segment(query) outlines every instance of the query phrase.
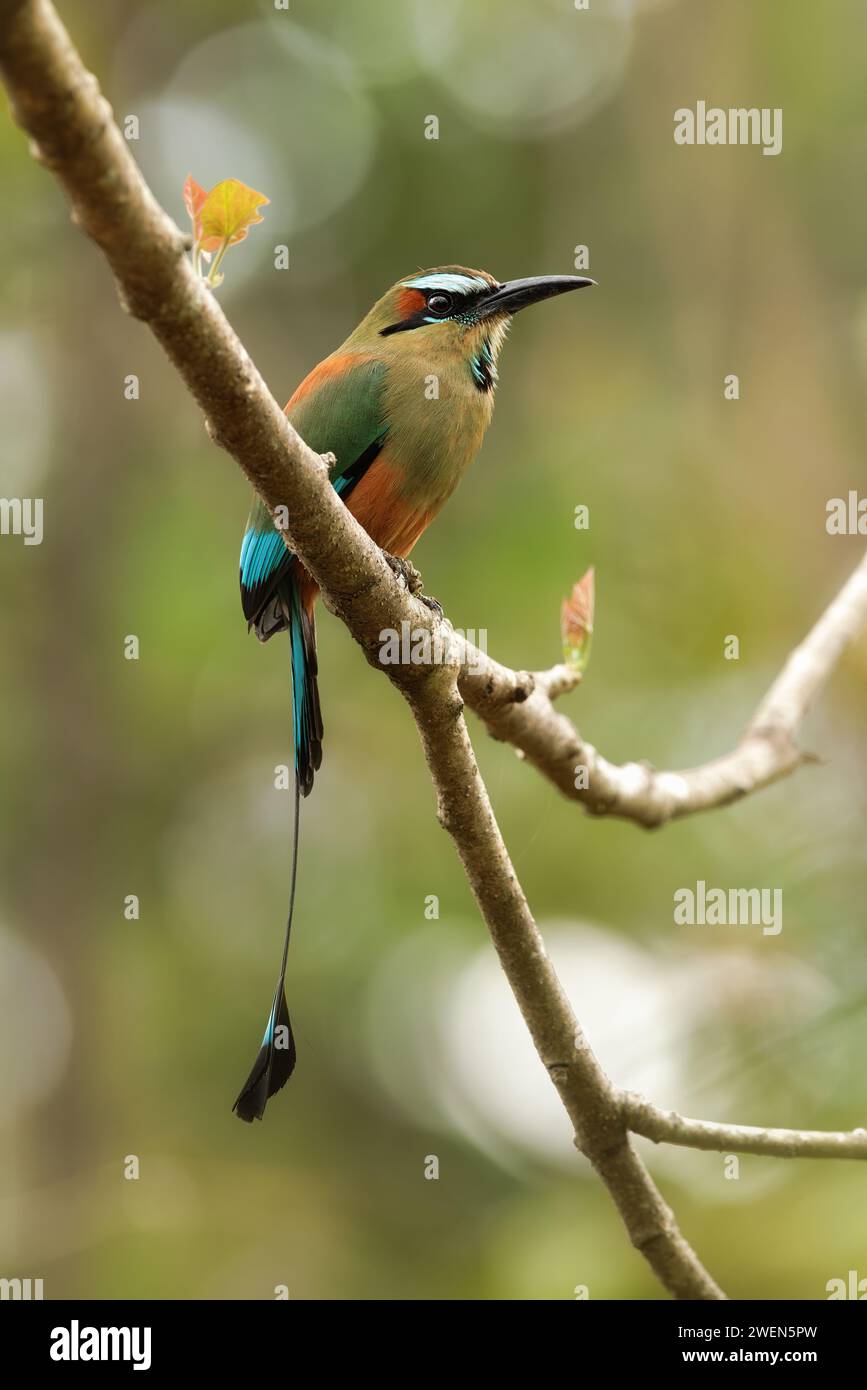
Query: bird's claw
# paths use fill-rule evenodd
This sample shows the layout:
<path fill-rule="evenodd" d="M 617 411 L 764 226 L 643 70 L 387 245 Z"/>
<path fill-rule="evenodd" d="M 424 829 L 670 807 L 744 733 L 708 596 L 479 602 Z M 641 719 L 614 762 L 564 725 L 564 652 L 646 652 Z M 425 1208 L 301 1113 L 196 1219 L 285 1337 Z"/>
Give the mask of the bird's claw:
<path fill-rule="evenodd" d="M 382 554 L 387 563 L 404 588 L 413 596 L 419 595 L 422 588 L 422 579 L 417 569 L 405 558 L 393 555 L 383 549 Z"/>
<path fill-rule="evenodd" d="M 418 570 L 406 558 L 393 555 L 383 549 L 382 554 L 387 563 L 401 584 L 412 596 L 417 598 L 439 617 L 443 617 L 443 608 L 436 599 L 426 595 L 422 592 L 423 584 L 422 578 Z"/>

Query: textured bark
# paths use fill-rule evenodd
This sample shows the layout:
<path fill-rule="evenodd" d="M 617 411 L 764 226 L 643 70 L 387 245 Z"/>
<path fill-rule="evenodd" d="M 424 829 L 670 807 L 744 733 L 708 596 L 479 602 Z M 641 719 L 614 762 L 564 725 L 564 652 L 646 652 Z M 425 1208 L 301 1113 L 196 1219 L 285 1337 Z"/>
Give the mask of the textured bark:
<path fill-rule="evenodd" d="M 658 770 L 645 763 L 612 764 L 581 736 L 569 719 L 554 708 L 553 699 L 578 685 L 580 677 L 564 665 L 536 675 L 511 671 L 464 643 L 461 691 L 469 706 L 482 718 L 493 737 L 509 742 L 566 796 L 580 803 L 589 814 L 625 818 L 651 829 L 691 814 L 725 806 L 784 777 L 809 759 L 794 742 L 798 727 L 847 646 L 867 627 L 867 560 L 866 556 L 800 645 L 791 653 L 734 750 L 695 768 L 679 771 Z M 587 768 L 586 787 L 575 788 L 577 767 Z"/>
<path fill-rule="evenodd" d="M 863 565 L 776 682 L 735 754 L 688 773 L 657 775 L 635 764 L 620 769 L 604 761 L 550 703 L 577 681 L 564 666 L 535 677 L 507 670 L 454 638 L 444 663 L 383 668 L 411 705 L 435 787 L 439 819 L 451 836 L 533 1041 L 574 1125 L 575 1142 L 604 1181 L 633 1242 L 668 1291 L 678 1298 L 716 1299 L 724 1297 L 682 1235 L 630 1140 L 629 1129 L 682 1144 L 691 1129 L 698 1147 L 713 1147 L 708 1134 L 734 1131 L 674 1117 L 616 1091 L 589 1046 L 555 973 L 507 853 L 479 772 L 462 712 L 466 701 L 497 737 L 508 739 L 555 784 L 595 813 L 626 815 L 647 825 L 728 801 L 789 771 L 800 760 L 791 738 L 801 714 L 867 613 L 867 572 Z M 376 665 L 381 633 L 407 622 L 436 636 L 441 620 L 397 583 L 381 554 L 336 496 L 328 481 L 326 464 L 294 432 L 210 292 L 202 285 L 185 254 L 184 236 L 151 196 L 93 76 L 87 73 L 48 0 L 0 0 L 0 67 L 17 120 L 31 136 L 31 151 L 54 173 L 71 201 L 73 220 L 100 246 L 113 270 L 124 308 L 148 324 L 204 412 L 209 433 L 235 459 L 272 511 L 285 507 L 291 521 L 286 540 L 319 582 L 326 600 Z M 574 766 L 581 761 L 589 765 L 591 789 L 585 796 L 574 791 Z M 825 1136 L 828 1151 L 840 1152 L 836 1136 Z"/>
<path fill-rule="evenodd" d="M 663 1142 L 690 1148 L 720 1152 L 739 1152 L 777 1157 L 800 1158 L 838 1158 L 867 1159 L 867 1129 L 860 1128 L 847 1132 L 829 1132 L 759 1127 L 720 1123 L 686 1118 L 674 1112 L 660 1110 L 639 1095 L 625 1093 L 621 1101 L 624 1116 L 629 1127 L 632 1131 L 658 1143 Z"/>

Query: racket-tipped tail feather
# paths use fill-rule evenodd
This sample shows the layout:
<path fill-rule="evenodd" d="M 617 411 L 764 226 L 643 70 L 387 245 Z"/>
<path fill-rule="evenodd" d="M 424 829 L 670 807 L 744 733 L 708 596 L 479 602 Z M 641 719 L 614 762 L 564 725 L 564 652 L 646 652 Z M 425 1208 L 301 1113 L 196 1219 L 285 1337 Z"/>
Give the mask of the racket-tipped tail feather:
<path fill-rule="evenodd" d="M 296 1060 L 295 1045 L 284 991 L 281 987 L 279 1002 L 272 1007 L 260 1050 L 253 1067 L 232 1108 L 239 1118 L 247 1122 L 262 1118 L 268 1099 L 283 1087 L 293 1072 Z"/>

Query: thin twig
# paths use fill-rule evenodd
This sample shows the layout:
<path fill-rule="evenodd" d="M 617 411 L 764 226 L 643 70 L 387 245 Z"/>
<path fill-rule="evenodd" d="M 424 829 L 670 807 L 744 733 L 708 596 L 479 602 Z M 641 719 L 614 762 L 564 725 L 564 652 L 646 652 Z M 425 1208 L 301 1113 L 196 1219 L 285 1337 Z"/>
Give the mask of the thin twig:
<path fill-rule="evenodd" d="M 681 771 L 659 771 L 644 763 L 612 764 L 584 739 L 569 719 L 554 708 L 552 701 L 578 684 L 579 676 L 563 665 L 535 675 L 509 670 L 463 641 L 460 692 L 495 737 L 510 743 L 567 797 L 580 803 L 591 815 L 623 817 L 649 829 L 700 811 L 721 808 L 786 776 L 808 759 L 795 745 L 795 731 L 848 645 L 867 628 L 867 555 L 802 642 L 792 653 L 760 704 L 737 746 L 731 752 L 697 767 Z"/>
<path fill-rule="evenodd" d="M 738 1152 L 786 1158 L 820 1158 L 867 1159 L 867 1129 L 860 1128 L 847 1132 L 830 1132 L 737 1125 L 687 1118 L 675 1112 L 660 1109 L 636 1093 L 622 1093 L 620 1101 L 623 1115 L 631 1131 L 653 1141 L 697 1149 L 724 1152 Z"/>

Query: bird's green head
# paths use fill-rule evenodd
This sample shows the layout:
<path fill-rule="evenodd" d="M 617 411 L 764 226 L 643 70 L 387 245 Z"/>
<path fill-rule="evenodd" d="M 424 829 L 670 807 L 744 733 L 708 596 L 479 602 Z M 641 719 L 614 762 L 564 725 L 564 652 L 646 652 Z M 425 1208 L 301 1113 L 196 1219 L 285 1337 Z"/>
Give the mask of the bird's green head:
<path fill-rule="evenodd" d="M 390 340 L 396 348 L 407 346 L 435 356 L 453 352 L 484 364 L 485 349 L 495 359 L 511 317 L 525 306 L 595 282 L 583 276 L 546 276 L 500 282 L 487 272 L 455 265 L 417 272 L 398 281 L 374 306 L 353 336 L 365 338 L 371 345 L 374 338 Z M 479 378 L 480 390 L 490 385 Z"/>
<path fill-rule="evenodd" d="M 460 266 L 442 266 L 408 276 L 392 287 L 374 307 L 370 315 L 378 320 L 380 336 L 452 325 L 459 330 L 472 330 L 483 322 L 506 319 L 528 305 L 564 292 L 594 284 L 589 278 L 573 276 L 545 276 L 500 283 L 489 273 Z"/>

